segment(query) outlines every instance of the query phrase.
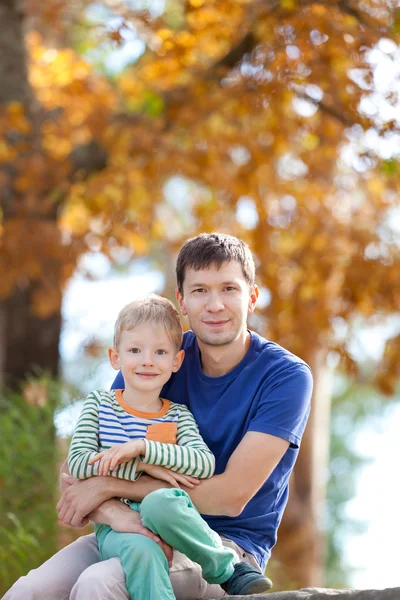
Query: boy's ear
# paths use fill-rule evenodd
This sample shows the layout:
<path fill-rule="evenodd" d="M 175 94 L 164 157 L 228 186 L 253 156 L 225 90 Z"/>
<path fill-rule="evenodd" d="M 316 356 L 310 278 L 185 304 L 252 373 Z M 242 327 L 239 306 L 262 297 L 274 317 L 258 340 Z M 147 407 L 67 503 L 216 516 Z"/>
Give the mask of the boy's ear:
<path fill-rule="evenodd" d="M 173 363 L 172 373 L 173 372 L 177 372 L 181 366 L 184 359 L 185 353 L 185 351 L 184 350 L 180 350 L 175 356 Z"/>
<path fill-rule="evenodd" d="M 111 346 L 108 350 L 108 354 L 111 366 L 116 370 L 120 370 L 119 358 L 119 354 L 116 348 Z"/>

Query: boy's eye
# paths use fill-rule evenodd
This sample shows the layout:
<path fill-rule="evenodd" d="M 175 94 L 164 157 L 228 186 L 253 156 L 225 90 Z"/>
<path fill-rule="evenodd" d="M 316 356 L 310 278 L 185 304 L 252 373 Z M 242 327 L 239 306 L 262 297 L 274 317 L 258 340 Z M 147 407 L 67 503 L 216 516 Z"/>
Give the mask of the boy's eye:
<path fill-rule="evenodd" d="M 226 286 L 225 289 L 227 291 L 234 291 L 236 288 L 233 286 Z"/>
<path fill-rule="evenodd" d="M 130 351 L 132 353 L 138 353 L 140 352 L 139 348 L 131 348 Z"/>
<path fill-rule="evenodd" d="M 156 349 L 156 354 L 161 355 L 167 354 L 166 353 L 166 351 L 162 349 L 158 349 L 157 351 Z"/>

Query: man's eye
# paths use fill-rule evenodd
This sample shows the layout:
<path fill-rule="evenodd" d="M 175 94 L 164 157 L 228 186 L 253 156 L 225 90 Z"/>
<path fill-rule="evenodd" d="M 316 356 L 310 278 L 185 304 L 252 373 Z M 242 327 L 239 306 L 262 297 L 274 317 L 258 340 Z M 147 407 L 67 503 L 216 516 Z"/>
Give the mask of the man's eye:
<path fill-rule="evenodd" d="M 166 353 L 166 351 L 162 349 L 158 349 L 157 351 L 156 349 L 156 354 L 161 355 L 167 354 Z"/>
<path fill-rule="evenodd" d="M 201 293 L 205 291 L 204 288 L 197 288 L 192 291 L 195 293 Z"/>
<path fill-rule="evenodd" d="M 131 348 L 130 351 L 132 353 L 138 353 L 140 352 L 139 348 Z"/>

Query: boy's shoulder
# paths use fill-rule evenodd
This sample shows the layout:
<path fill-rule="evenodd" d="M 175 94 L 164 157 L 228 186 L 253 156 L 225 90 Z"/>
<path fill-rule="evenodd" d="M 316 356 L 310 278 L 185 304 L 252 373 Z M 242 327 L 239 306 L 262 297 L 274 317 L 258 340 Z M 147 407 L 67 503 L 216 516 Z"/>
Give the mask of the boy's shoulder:
<path fill-rule="evenodd" d="M 178 403 L 171 401 L 169 401 L 170 405 L 169 406 L 169 412 L 173 412 L 173 413 L 183 417 L 184 416 L 191 416 L 194 418 L 191 412 L 187 406 L 183 404 Z"/>
<path fill-rule="evenodd" d="M 87 397 L 85 401 L 93 401 L 99 404 L 103 401 L 114 403 L 115 401 L 115 394 L 114 390 L 97 389 L 90 392 Z"/>

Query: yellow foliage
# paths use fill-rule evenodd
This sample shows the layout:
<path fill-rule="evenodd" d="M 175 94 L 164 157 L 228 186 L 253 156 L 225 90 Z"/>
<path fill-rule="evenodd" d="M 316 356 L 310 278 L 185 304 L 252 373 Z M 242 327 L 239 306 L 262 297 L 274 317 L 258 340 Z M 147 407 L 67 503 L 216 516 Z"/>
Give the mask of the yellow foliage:
<path fill-rule="evenodd" d="M 0 282 L 3 295 L 10 292 L 22 276 L 39 284 L 50 274 L 60 289 L 72 272 L 77 257 L 89 247 L 111 254 L 117 245 L 129 247 L 137 255 L 145 255 L 166 236 L 179 246 L 180 238 L 204 230 L 222 229 L 244 236 L 257 256 L 259 283 L 269 289 L 273 298 L 261 315 L 276 340 L 305 355 L 311 345 L 330 340 L 332 315 L 348 319 L 355 313 L 373 314 L 379 308 L 388 312 L 398 309 L 398 257 L 392 243 L 380 244 L 377 232 L 386 218 L 388 186 L 395 197 L 398 189 L 392 163 L 382 172 L 379 157 L 366 174 L 339 160 L 348 140 L 348 131 L 380 127 L 378 122 L 358 112 L 362 97 L 369 93 L 349 78 L 350 69 L 363 71 L 368 82 L 374 77 L 365 50 L 391 34 L 389 4 L 381 0 L 379 18 L 360 1 L 355 0 L 352 15 L 338 2 L 307 4 L 283 0 L 271 10 L 270 4 L 248 0 L 190 0 L 154 19 L 108 4 L 146 43 L 146 53 L 115 77 L 107 79 L 85 58 L 66 46 L 66 25 L 58 44 L 52 44 L 32 29 L 27 36 L 30 85 L 42 112 L 39 120 L 29 107 L 13 100 L 0 115 L 0 185 L 13 191 L 13 215 L 6 214 L 1 234 L 3 269 L 14 257 L 8 274 Z M 21 251 L 30 235 L 27 229 L 12 228 L 13 216 L 30 223 L 32 218 L 53 223 L 60 237 L 35 225 L 41 236 L 30 241 L 31 252 Z M 38 285 L 34 308 L 44 315 L 56 308 L 59 298 L 52 290 Z M 88 38 L 124 45 L 123 30 L 93 32 L 88 22 Z M 178 198 L 167 198 L 171 204 L 159 211 L 167 184 L 178 177 L 182 180 Z M 382 132 L 395 131 L 397 126 L 392 122 L 382 125 Z M 105 160 L 90 162 L 100 147 Z M 36 2 L 38 15 L 31 22 L 38 24 L 44 17 Z M 86 144 L 88 155 L 81 165 L 80 152 Z M 13 174 L 1 165 L 13 162 Z M 49 255 L 59 262 L 57 274 Z"/>

